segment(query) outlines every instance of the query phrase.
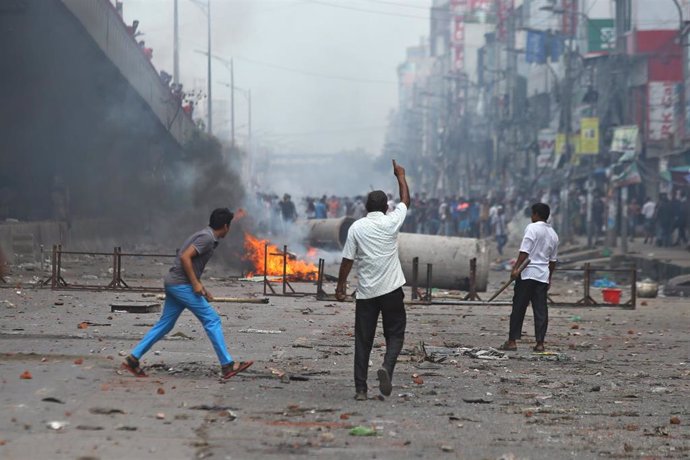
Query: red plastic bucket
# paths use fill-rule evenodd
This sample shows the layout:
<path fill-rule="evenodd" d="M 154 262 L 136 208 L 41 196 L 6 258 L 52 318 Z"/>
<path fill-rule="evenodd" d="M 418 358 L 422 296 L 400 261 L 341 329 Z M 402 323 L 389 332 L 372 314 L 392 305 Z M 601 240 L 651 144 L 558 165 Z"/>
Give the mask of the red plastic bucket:
<path fill-rule="evenodd" d="M 614 288 L 602 288 L 603 300 L 605 303 L 614 304 L 616 305 L 620 303 L 621 295 L 622 290 Z"/>

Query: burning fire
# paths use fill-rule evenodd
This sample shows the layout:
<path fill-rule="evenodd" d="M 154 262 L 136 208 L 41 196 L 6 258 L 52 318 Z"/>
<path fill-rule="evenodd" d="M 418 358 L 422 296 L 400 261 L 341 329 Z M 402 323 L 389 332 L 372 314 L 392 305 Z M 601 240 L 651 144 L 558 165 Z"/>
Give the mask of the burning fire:
<path fill-rule="evenodd" d="M 244 240 L 245 254 L 242 259 L 250 261 L 254 268 L 253 272 L 248 274 L 247 277 L 256 276 L 263 276 L 265 259 L 264 252 L 266 248 L 267 240 L 262 240 L 245 232 L 245 242 Z M 314 264 L 299 260 L 292 254 L 288 253 L 287 258 L 286 273 L 290 279 L 311 280 L 316 280 L 318 269 Z M 270 276 L 283 276 L 283 250 L 269 243 L 267 247 L 268 253 L 266 274 Z"/>

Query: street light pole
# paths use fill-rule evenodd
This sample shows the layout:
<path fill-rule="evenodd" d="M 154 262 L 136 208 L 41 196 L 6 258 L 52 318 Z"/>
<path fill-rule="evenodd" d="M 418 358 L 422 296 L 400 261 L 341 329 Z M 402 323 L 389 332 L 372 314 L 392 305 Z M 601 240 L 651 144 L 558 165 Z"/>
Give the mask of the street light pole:
<path fill-rule="evenodd" d="M 234 82 L 234 68 L 233 59 L 230 59 L 231 89 L 231 144 L 234 148 L 235 144 L 235 106 L 234 91 L 235 87 Z"/>
<path fill-rule="evenodd" d="M 207 31 L 208 35 L 207 52 L 207 76 L 208 80 L 207 85 L 208 101 L 207 105 L 208 113 L 208 133 L 213 135 L 212 122 L 212 59 L 211 52 L 212 54 L 211 39 L 211 1 L 207 0 Z"/>
<path fill-rule="evenodd" d="M 173 44 L 174 50 L 173 61 L 173 81 L 175 85 L 179 84 L 180 77 L 179 74 L 179 29 L 178 6 L 178 0 L 174 0 L 174 37 Z"/>

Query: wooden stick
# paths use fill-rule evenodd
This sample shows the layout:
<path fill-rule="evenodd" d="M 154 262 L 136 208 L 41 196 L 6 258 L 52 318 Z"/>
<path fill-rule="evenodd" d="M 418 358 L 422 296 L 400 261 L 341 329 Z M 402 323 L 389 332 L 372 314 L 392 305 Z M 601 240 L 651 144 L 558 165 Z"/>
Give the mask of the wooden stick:
<path fill-rule="evenodd" d="M 499 295 L 509 286 L 513 283 L 514 279 L 513 281 L 512 276 L 507 282 L 503 284 L 499 290 L 490 298 L 489 298 L 487 302 L 491 302 L 492 301 Z M 530 262 L 530 259 L 526 258 L 523 262 L 518 268 L 518 274 L 520 274 L 527 266 Z"/>
<path fill-rule="evenodd" d="M 266 298 L 258 298 L 248 297 L 244 298 L 238 297 L 215 297 L 209 302 L 214 303 L 214 302 L 221 303 L 239 303 L 262 304 L 268 304 L 270 299 Z M 165 295 L 158 295 L 156 298 L 159 300 L 165 300 Z"/>

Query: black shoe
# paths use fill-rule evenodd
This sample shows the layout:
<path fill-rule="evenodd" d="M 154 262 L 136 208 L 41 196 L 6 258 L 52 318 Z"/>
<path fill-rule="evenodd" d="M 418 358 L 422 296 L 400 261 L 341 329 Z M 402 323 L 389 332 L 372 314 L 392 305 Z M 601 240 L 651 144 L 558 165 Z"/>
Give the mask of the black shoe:
<path fill-rule="evenodd" d="M 368 399 L 367 392 L 365 391 L 357 391 L 356 393 L 355 400 L 360 401 L 367 401 Z"/>
<path fill-rule="evenodd" d="M 379 382 L 379 388 L 382 395 L 387 396 L 391 394 L 392 390 L 392 386 L 390 376 L 387 370 L 383 368 L 378 370 L 377 374 Z"/>

